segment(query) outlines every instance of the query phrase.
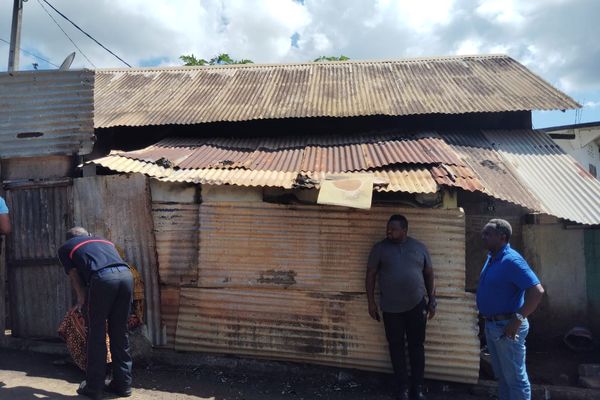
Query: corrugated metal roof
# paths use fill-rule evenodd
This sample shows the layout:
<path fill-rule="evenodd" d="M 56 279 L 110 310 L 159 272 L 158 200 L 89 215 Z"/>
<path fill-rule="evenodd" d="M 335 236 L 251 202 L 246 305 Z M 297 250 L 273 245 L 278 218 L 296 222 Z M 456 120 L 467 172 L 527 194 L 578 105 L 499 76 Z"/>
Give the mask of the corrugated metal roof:
<path fill-rule="evenodd" d="M 164 125 L 169 124 L 192 124 L 222 121 L 244 121 L 261 119 L 387 115 L 394 116 L 437 113 L 458 114 L 473 112 L 497 112 L 527 110 L 549 110 L 579 108 L 579 104 L 541 79 L 510 57 L 499 55 L 424 58 L 390 61 L 359 61 L 297 64 L 222 66 L 97 70 L 95 98 L 95 127 Z"/>
<path fill-rule="evenodd" d="M 94 72 L 87 70 L 71 70 L 69 71 L 23 71 L 7 73 L 0 73 L 0 158 L 57 155 L 86 154 L 91 152 L 94 139 Z"/>
<path fill-rule="evenodd" d="M 437 190 L 439 186 L 457 187 L 469 191 L 477 191 L 493 197 L 519 205 L 532 211 L 545 213 L 583 224 L 600 224 L 600 182 L 592 177 L 542 131 L 517 130 L 512 131 L 432 132 L 414 135 L 398 133 L 323 138 L 323 140 L 298 138 L 278 138 L 275 143 L 269 143 L 269 139 L 198 139 L 196 147 L 193 139 L 171 139 L 135 152 L 114 154 L 93 162 L 119 172 L 140 172 L 165 181 L 291 188 L 297 186 L 314 187 L 330 173 L 373 172 L 389 185 L 376 185 L 376 190 L 430 193 Z M 222 152 L 235 155 L 235 160 L 219 160 L 205 143 L 217 146 Z M 196 161 L 188 161 L 187 155 L 196 152 Z M 199 169 L 176 168 L 176 163 Z M 156 160 L 154 164 L 143 160 Z M 256 164 L 265 169 L 255 169 Z M 428 178 L 423 170 L 431 173 Z"/>
<path fill-rule="evenodd" d="M 482 133 L 491 142 L 520 180 L 542 204 L 549 214 L 580 223 L 585 224 L 600 224 L 600 181 L 587 172 L 573 157 L 567 154 L 545 133 L 541 131 L 486 131 Z"/>

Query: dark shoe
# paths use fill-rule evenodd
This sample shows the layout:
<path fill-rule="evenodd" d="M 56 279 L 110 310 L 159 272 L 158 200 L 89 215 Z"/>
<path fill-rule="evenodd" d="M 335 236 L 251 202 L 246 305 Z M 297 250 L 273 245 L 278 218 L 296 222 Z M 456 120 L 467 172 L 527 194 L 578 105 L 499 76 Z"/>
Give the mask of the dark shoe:
<path fill-rule="evenodd" d="M 119 397 L 129 397 L 132 395 L 132 391 L 131 387 L 123 388 L 119 388 L 111 382 L 111 383 L 105 386 L 104 390 L 109 393 L 116 395 Z"/>
<path fill-rule="evenodd" d="M 99 400 L 103 399 L 103 395 L 102 391 L 96 390 L 91 389 L 87 386 L 85 381 L 83 381 L 77 390 L 77 393 L 80 395 L 85 396 L 91 399 L 95 400 Z"/>
<path fill-rule="evenodd" d="M 409 390 L 406 388 L 400 388 L 396 397 L 397 400 L 409 400 Z"/>
<path fill-rule="evenodd" d="M 424 393 L 424 388 L 421 386 L 416 386 L 413 390 L 411 400 L 426 400 L 426 397 Z"/>

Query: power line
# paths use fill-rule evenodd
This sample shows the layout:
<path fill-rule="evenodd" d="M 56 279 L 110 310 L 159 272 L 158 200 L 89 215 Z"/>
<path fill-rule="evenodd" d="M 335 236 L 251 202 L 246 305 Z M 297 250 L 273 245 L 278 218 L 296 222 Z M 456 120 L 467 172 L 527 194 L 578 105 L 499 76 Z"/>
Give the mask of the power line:
<path fill-rule="evenodd" d="M 118 56 L 110 50 L 103 45 L 89 34 L 86 32 L 57 9 L 46 0 L 41 0 L 45 3 L 50 7 L 57 13 L 62 17 L 68 21 L 70 23 L 76 28 L 104 49 L 122 62 L 126 65 L 131 68 L 131 65 Z"/>
<path fill-rule="evenodd" d="M 21 48 L 19 48 L 20 51 L 31 56 L 47 63 L 58 68 L 59 68 L 59 66 L 47 60 L 28 51 Z M 1 41 L 9 45 L 10 45 L 10 42 L 2 38 L 0 38 L 0 42 Z"/>
<path fill-rule="evenodd" d="M 95 69 L 96 67 L 94 64 L 86 55 L 77 45 L 73 40 L 65 31 L 49 12 L 44 6 L 41 2 L 40 0 L 37 0 L 40 5 L 42 8 L 48 15 L 59 28 L 71 42 L 75 47 L 84 57 Z"/>

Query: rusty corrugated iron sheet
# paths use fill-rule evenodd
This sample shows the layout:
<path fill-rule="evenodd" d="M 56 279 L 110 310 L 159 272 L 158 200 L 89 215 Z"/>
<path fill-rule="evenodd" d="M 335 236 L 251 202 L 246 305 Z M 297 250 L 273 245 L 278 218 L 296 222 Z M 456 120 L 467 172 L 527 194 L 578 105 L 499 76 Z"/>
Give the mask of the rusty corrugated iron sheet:
<path fill-rule="evenodd" d="M 198 287 L 240 287 L 281 288 L 330 292 L 364 292 L 364 264 L 374 243 L 385 238 L 385 227 L 389 216 L 395 213 L 403 213 L 411 222 L 411 235 L 428 245 L 435 269 L 437 293 L 444 296 L 463 296 L 465 282 L 464 256 L 464 214 L 456 210 L 375 207 L 367 211 L 347 210 L 339 207 L 307 206 L 298 207 L 263 203 L 229 203 L 220 202 L 200 204 L 200 241 Z M 243 240 L 244 246 L 232 245 Z"/>
<path fill-rule="evenodd" d="M 526 184 L 511 169 L 508 163 L 489 140 L 479 131 L 470 132 L 453 132 L 444 134 L 444 139 L 461 158 L 474 172 L 483 186 L 480 190 L 484 193 L 495 198 L 512 203 L 533 211 L 550 213 L 539 199 L 535 197 Z"/>
<path fill-rule="evenodd" d="M 428 324 L 426 374 L 430 378 L 472 383 L 477 380 L 479 368 L 479 346 L 474 298 L 464 292 L 465 276 L 465 222 L 463 211 L 388 207 L 380 207 L 367 211 L 318 206 L 287 206 L 264 203 L 224 202 L 200 204 L 200 249 L 198 288 L 181 287 L 178 303 L 173 290 L 166 295 L 170 302 L 179 306 L 174 349 L 243 355 L 254 357 L 299 361 L 387 372 L 391 369 L 383 327 L 368 317 L 364 283 L 365 261 L 372 245 L 385 236 L 385 226 L 390 214 L 403 213 L 411 222 L 411 235 L 429 244 L 437 280 L 439 304 L 436 318 Z"/>
<path fill-rule="evenodd" d="M 175 345 L 176 350 L 242 355 L 252 357 L 306 362 L 375 371 L 391 372 L 391 368 L 383 326 L 370 318 L 367 311 L 367 303 L 365 293 L 351 293 L 244 288 L 226 289 L 187 288 L 181 288 L 181 295 Z M 436 318 L 428 322 L 425 350 L 426 358 L 425 376 L 432 379 L 470 383 L 478 381 L 480 359 L 476 309 L 473 295 L 466 294 L 462 297 L 449 298 L 439 297 Z"/>
<path fill-rule="evenodd" d="M 91 232 L 107 238 L 124 249 L 126 260 L 136 266 L 141 274 L 144 283 L 146 308 L 145 321 L 148 336 L 154 345 L 163 343 L 160 313 L 160 294 L 151 201 L 147 177 L 140 174 L 125 175 L 99 176 L 74 179 L 74 220 L 76 225 L 83 226 Z"/>
<path fill-rule="evenodd" d="M 510 57 L 501 55 L 426 58 L 391 61 L 360 61 L 298 64 L 223 66 L 96 70 L 95 111 L 94 127 L 98 128 L 176 124 L 192 124 L 222 121 L 244 121 L 261 119 L 387 115 L 394 116 L 437 113 L 452 114 L 530 110 L 549 110 L 579 108 L 579 104 L 541 79 Z"/>
<path fill-rule="evenodd" d="M 166 338 L 166 342 L 164 345 L 167 347 L 173 348 L 175 344 L 177 321 L 179 313 L 180 295 L 180 288 L 177 286 L 161 286 L 161 312 L 162 322 L 165 330 L 164 334 Z"/>
<path fill-rule="evenodd" d="M 291 188 L 296 187 L 318 187 L 320 181 L 329 173 L 373 172 L 384 180 L 395 181 L 396 185 L 376 185 L 375 190 L 427 193 L 440 186 L 451 187 L 480 192 L 492 197 L 519 205 L 531 211 L 544 213 L 584 224 L 600 224 L 600 208 L 596 199 L 600 197 L 599 183 L 542 132 L 529 130 L 509 131 L 479 131 L 381 134 L 323 138 L 320 142 L 317 138 L 239 139 L 171 139 L 135 152 L 114 154 L 94 162 L 119 172 L 141 172 L 165 181 Z M 207 142 L 223 151 L 236 157 L 229 160 L 201 152 Z M 425 169 L 430 172 L 431 181 L 421 172 Z M 188 161 L 188 155 L 196 152 L 196 159 Z M 189 168 L 179 168 L 175 164 L 184 162 Z M 254 169 L 258 166 L 271 169 Z M 561 192 L 553 191 L 558 186 Z"/>
<path fill-rule="evenodd" d="M 73 206 L 71 182 L 67 180 L 61 183 L 49 185 L 40 184 L 23 187 L 9 187 L 6 191 L 6 199 L 10 208 L 13 231 L 7 238 L 8 280 L 10 284 L 9 301 L 11 312 L 11 327 L 13 335 L 20 337 L 57 337 L 57 328 L 72 303 L 72 291 L 70 282 L 57 257 L 57 250 L 66 239 L 66 230 L 71 227 Z"/>
<path fill-rule="evenodd" d="M 594 177 L 571 156 L 567 154 L 543 131 L 516 131 L 484 131 L 483 133 L 507 163 L 518 178 L 542 204 L 549 214 L 579 223 L 592 225 L 600 224 L 600 181 Z"/>
<path fill-rule="evenodd" d="M 61 155 L 86 154 L 91 152 L 94 140 L 94 72 L 89 70 L 71 70 L 69 71 L 32 71 L 4 72 L 0 73 L 0 158 L 43 156 L 44 155 Z"/>
<path fill-rule="evenodd" d="M 197 281 L 199 214 L 198 204 L 166 203 L 153 202 L 152 207 L 158 264 L 159 277 L 161 282 L 170 285 L 178 285 Z"/>

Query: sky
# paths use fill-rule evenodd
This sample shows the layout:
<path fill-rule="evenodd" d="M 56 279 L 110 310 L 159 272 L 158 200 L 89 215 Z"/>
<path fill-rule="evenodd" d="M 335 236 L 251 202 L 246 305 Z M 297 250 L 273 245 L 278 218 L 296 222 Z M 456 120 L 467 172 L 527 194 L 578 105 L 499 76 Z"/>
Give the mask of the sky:
<path fill-rule="evenodd" d="M 257 63 L 279 63 L 308 62 L 320 56 L 345 55 L 354 60 L 396 59 L 431 56 L 489 54 L 507 54 L 580 103 L 584 107 L 577 111 L 533 112 L 534 128 L 600 121 L 600 1 L 595 0 L 193 0 L 46 0 L 109 49 L 134 67 L 182 65 L 179 55 L 190 54 L 207 59 L 225 52 L 237 59 L 250 59 Z M 123 63 L 84 35 L 57 14 L 42 0 L 28 0 L 23 7 L 21 49 L 53 63 L 49 64 L 28 54 L 21 53 L 20 69 L 32 69 L 35 62 L 40 70 L 56 68 L 73 50 L 77 53 L 72 68 L 126 67 Z M 6 71 L 9 45 L 11 20 L 13 0 L 0 0 L 0 71 Z M 54 17 L 66 36 L 48 14 Z"/>

